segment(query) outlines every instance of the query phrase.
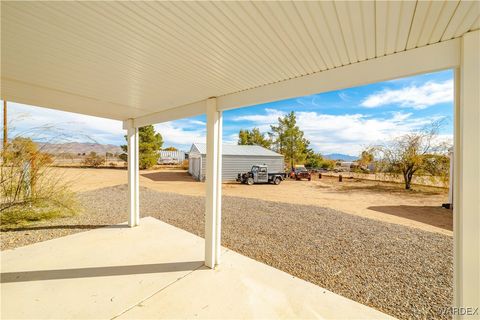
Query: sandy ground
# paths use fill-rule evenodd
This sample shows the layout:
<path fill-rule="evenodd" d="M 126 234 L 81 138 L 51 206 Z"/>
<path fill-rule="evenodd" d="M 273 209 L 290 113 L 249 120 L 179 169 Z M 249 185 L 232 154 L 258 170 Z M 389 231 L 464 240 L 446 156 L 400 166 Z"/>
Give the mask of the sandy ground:
<path fill-rule="evenodd" d="M 453 224 L 452 211 L 441 208 L 441 204 L 447 202 L 448 198 L 447 190 L 438 188 L 430 188 L 418 187 L 413 191 L 406 191 L 402 189 L 401 185 L 354 179 L 346 179 L 340 184 L 336 178 L 330 177 L 325 177 L 320 180 L 317 178 L 311 181 L 299 181 L 287 180 L 278 186 L 270 185 L 256 185 L 250 186 L 232 183 L 223 184 L 223 195 L 261 199 L 270 201 L 320 206 L 339 210 L 347 213 L 382 221 L 416 228 L 426 231 L 435 232 L 452 236 Z M 196 196 L 205 196 L 205 184 L 193 180 L 186 172 L 177 170 L 163 170 L 161 171 L 140 171 L 140 185 L 161 192 L 168 192 Z M 86 191 L 127 183 L 127 170 L 110 169 L 54 168 L 56 174 L 63 175 L 72 182 L 72 188 L 76 191 Z"/>
<path fill-rule="evenodd" d="M 394 316 L 400 319 L 448 319 L 447 314 L 438 314 L 442 307 L 449 305 L 453 298 L 453 240 L 450 236 L 365 218 L 318 206 L 293 204 L 240 197 L 224 196 L 222 206 L 222 245 L 232 250 L 330 290 L 336 293 Z M 25 226 L 3 230 L 0 234 L 2 250 L 9 249 L 92 229 L 127 221 L 128 195 L 127 184 L 78 193 L 78 197 L 83 211 L 70 217 L 42 221 Z M 141 217 L 150 216 L 200 236 L 204 235 L 204 216 L 205 198 L 201 196 L 190 196 L 177 193 L 159 192 L 141 186 L 140 199 Z"/>

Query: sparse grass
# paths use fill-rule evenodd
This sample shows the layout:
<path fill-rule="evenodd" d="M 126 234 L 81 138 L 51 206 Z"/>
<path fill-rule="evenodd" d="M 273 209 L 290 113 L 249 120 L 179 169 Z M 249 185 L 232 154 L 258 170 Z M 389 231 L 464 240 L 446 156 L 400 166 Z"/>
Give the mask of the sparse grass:
<path fill-rule="evenodd" d="M 376 193 L 380 192 L 385 193 L 403 195 L 401 194 L 410 195 L 438 195 L 446 193 L 448 191 L 444 188 L 428 186 L 416 185 L 412 185 L 412 189 L 406 190 L 402 184 L 391 182 L 373 182 L 357 179 L 352 179 L 345 183 L 346 184 L 339 185 L 339 191 L 362 191 Z"/>
<path fill-rule="evenodd" d="M 38 199 L 32 202 L 19 204 L 2 211 L 0 215 L 0 230 L 2 231 L 21 226 L 25 226 L 33 222 L 71 216 L 75 215 L 80 210 L 74 194 L 69 192 L 65 192 L 54 197 L 56 198 L 42 199 Z"/>
<path fill-rule="evenodd" d="M 404 184 L 398 182 L 388 181 L 378 181 L 353 177 L 343 177 L 343 182 L 338 182 L 338 177 L 324 176 L 322 179 L 323 184 L 315 187 L 318 188 L 327 189 L 333 187 L 338 192 L 355 192 L 355 191 L 371 193 L 378 193 L 414 196 L 427 196 L 440 195 L 448 193 L 448 188 L 433 186 L 420 185 L 412 184 L 412 188 L 408 190 L 405 189 Z"/>

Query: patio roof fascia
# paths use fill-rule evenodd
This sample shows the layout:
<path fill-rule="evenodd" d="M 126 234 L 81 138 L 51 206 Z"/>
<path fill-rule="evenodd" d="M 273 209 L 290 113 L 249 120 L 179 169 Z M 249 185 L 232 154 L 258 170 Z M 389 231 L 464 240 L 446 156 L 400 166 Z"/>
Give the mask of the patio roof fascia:
<path fill-rule="evenodd" d="M 123 122 L 123 128 L 126 129 L 130 126 L 139 127 L 159 123 L 181 119 L 195 116 L 206 113 L 207 107 L 207 103 L 208 99 L 203 100 L 192 103 L 185 105 L 172 108 L 162 111 L 143 116 L 133 119 L 128 119 Z"/>
<path fill-rule="evenodd" d="M 410 76 L 458 67 L 461 61 L 460 54 L 461 40 L 458 38 L 450 40 L 368 60 L 320 72 L 262 86 L 217 97 L 217 107 L 219 111 L 229 110 L 264 103 L 337 90 Z M 207 99 L 189 104 L 172 108 L 133 119 L 133 125 L 137 127 L 206 114 L 206 107 Z M 128 119 L 124 121 L 124 128 L 127 128 Z"/>

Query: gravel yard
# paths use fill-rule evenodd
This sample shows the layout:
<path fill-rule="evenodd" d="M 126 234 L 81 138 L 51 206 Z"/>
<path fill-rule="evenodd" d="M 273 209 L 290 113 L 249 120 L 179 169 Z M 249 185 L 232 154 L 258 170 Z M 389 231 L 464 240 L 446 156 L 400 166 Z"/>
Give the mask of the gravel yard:
<path fill-rule="evenodd" d="M 449 236 L 364 218 L 317 206 L 298 205 L 226 196 L 223 202 L 222 233 L 222 245 L 255 259 L 328 289 L 334 292 L 402 319 L 441 318 L 439 311 L 450 305 L 453 298 L 453 239 Z M 50 239 L 101 226 L 127 221 L 127 187 L 123 185 L 80 193 L 80 199 L 86 211 L 81 215 L 34 224 L 20 230 L 1 230 L 1 250 L 8 249 Z M 141 216 L 152 216 L 203 237 L 204 201 L 203 197 L 157 192 L 143 187 L 141 191 Z"/>

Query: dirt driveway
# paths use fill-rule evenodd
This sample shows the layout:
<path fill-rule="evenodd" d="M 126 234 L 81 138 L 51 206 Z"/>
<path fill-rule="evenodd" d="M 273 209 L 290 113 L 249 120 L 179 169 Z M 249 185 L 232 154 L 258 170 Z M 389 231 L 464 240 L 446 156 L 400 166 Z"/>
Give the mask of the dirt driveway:
<path fill-rule="evenodd" d="M 278 186 L 270 185 L 257 185 L 249 186 L 231 183 L 224 184 L 222 189 L 224 195 L 258 199 L 295 204 L 305 204 L 326 207 L 342 211 L 347 213 L 387 222 L 413 227 L 423 230 L 452 236 L 453 219 L 451 210 L 441 209 L 441 204 L 447 202 L 448 197 L 447 190 L 438 188 L 416 187 L 414 191 L 404 191 L 401 185 L 362 180 L 346 179 L 340 184 L 335 177 L 324 177 L 320 180 L 317 178 L 312 181 L 297 181 L 287 180 Z M 161 192 L 171 192 L 185 195 L 204 196 L 205 192 L 205 184 L 193 180 L 185 171 L 175 170 L 165 170 L 161 171 L 140 171 L 140 185 Z M 63 175 L 72 182 L 72 186 L 75 191 L 86 191 L 111 186 L 125 184 L 127 180 L 127 170 L 111 169 L 56 168 L 54 173 Z"/>

